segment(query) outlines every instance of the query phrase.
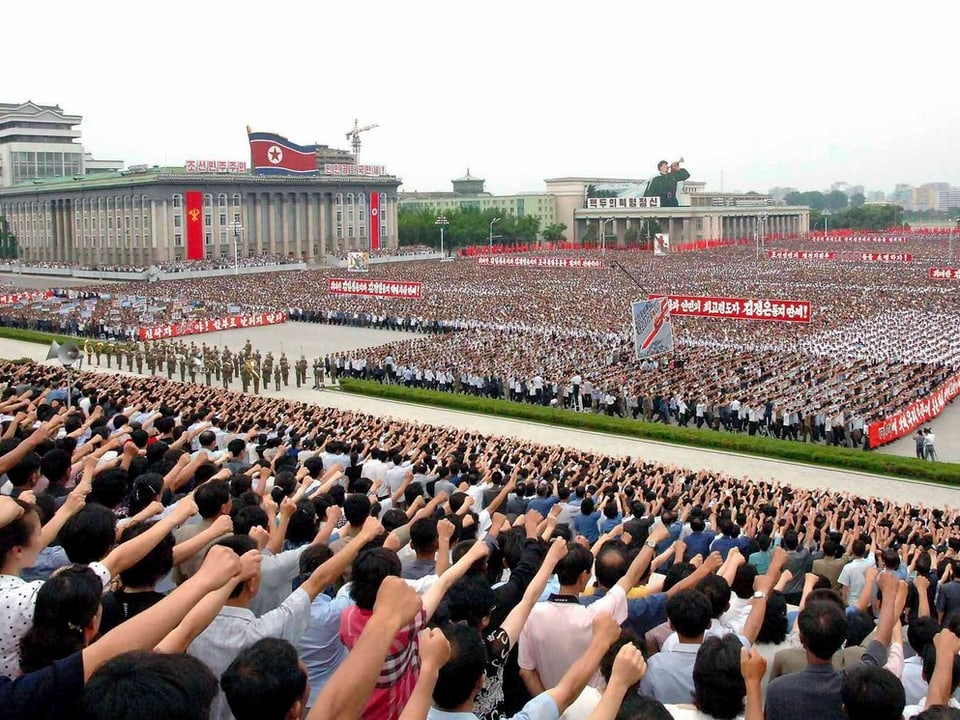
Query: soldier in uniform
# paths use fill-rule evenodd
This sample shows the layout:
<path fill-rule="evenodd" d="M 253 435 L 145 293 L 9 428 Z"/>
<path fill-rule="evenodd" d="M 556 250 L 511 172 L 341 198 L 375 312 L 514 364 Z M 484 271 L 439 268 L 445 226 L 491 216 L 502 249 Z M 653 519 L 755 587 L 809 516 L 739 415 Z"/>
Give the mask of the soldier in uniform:
<path fill-rule="evenodd" d="M 249 392 L 249 388 L 251 379 L 251 372 L 249 362 L 245 362 L 240 369 L 240 376 L 243 392 L 245 393 Z"/>
<path fill-rule="evenodd" d="M 104 343 L 101 341 L 99 341 L 94 344 L 94 350 L 96 357 L 97 361 L 97 365 L 100 366 L 101 364 L 101 354 L 104 348 Z"/>
<path fill-rule="evenodd" d="M 211 387 L 212 381 L 213 372 L 217 364 L 212 359 L 208 358 L 204 362 L 204 370 L 205 380 L 207 387 Z"/>
<path fill-rule="evenodd" d="M 181 354 L 179 358 L 179 370 L 180 374 L 181 382 L 186 382 L 187 359 L 186 355 Z"/>
<path fill-rule="evenodd" d="M 313 365 L 314 384 L 313 389 L 322 390 L 323 388 L 324 365 L 319 357 L 314 360 Z"/>
<path fill-rule="evenodd" d="M 143 374 L 144 356 L 144 351 L 138 347 L 135 353 L 135 358 L 137 369 L 138 374 Z"/>
<path fill-rule="evenodd" d="M 253 390 L 254 394 L 259 395 L 261 378 L 262 377 L 260 368 L 255 356 L 253 357 L 251 367 L 251 375 L 253 383 Z"/>
<path fill-rule="evenodd" d="M 274 366 L 274 360 L 271 351 L 268 351 L 263 359 L 261 366 L 263 375 L 267 384 L 272 376 Z"/>
<path fill-rule="evenodd" d="M 127 346 L 126 351 L 127 361 L 128 367 L 128 371 L 132 373 L 134 364 L 136 347 L 132 343 Z"/>
<path fill-rule="evenodd" d="M 252 349 L 251 340 L 247 339 L 242 352 L 244 358 L 246 359 L 250 358 L 253 352 Z"/>
<path fill-rule="evenodd" d="M 223 386 L 224 389 L 228 389 L 232 379 L 234 369 L 232 360 L 228 357 L 225 357 L 222 362 L 221 370 L 221 374 Z"/>
<path fill-rule="evenodd" d="M 122 369 L 122 363 L 124 347 L 123 343 L 116 343 L 114 348 L 117 366 L 118 370 Z"/>
<path fill-rule="evenodd" d="M 284 352 L 281 352 L 281 357 L 279 363 L 281 373 L 284 386 L 289 386 L 289 362 Z"/>
<path fill-rule="evenodd" d="M 105 350 L 107 364 L 107 368 L 110 369 L 112 366 L 112 356 L 116 345 L 112 341 L 107 343 Z"/>
<path fill-rule="evenodd" d="M 190 376 L 191 383 L 196 383 L 196 379 L 198 366 L 198 361 L 202 367 L 202 363 L 195 357 L 190 357 L 188 360 L 188 368 Z"/>
<path fill-rule="evenodd" d="M 299 388 L 306 383 L 307 366 L 307 362 L 303 354 L 295 364 L 295 366 L 297 387 Z"/>
<path fill-rule="evenodd" d="M 209 352 L 209 359 L 213 361 L 213 366 L 215 375 L 215 379 L 219 382 L 220 380 L 221 366 L 219 361 L 219 357 L 218 346 L 214 346 Z"/>
<path fill-rule="evenodd" d="M 275 383 L 275 390 L 279 391 L 281 388 L 281 371 L 279 366 L 274 368 L 273 375 Z"/>
<path fill-rule="evenodd" d="M 167 378 L 168 380 L 172 379 L 177 364 L 175 356 L 171 348 L 168 352 L 166 365 L 167 369 Z"/>
<path fill-rule="evenodd" d="M 89 340 L 85 340 L 83 348 L 86 355 L 87 367 L 89 368 L 92 363 L 93 347 L 93 343 Z"/>
<path fill-rule="evenodd" d="M 147 349 L 146 359 L 147 365 L 150 375 L 153 376 L 156 370 L 156 355 L 148 350 Z"/>

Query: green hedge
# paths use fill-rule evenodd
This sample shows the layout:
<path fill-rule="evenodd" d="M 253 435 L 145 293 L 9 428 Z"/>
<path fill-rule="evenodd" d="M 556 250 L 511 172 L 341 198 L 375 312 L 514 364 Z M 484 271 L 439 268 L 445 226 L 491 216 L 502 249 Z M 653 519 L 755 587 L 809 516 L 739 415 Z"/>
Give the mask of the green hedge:
<path fill-rule="evenodd" d="M 960 486 L 960 464 L 922 461 L 917 459 L 867 451 L 724 432 L 681 427 L 588 413 L 578 413 L 562 409 L 466 395 L 349 379 L 342 379 L 341 388 L 346 392 L 483 414 L 689 446 L 720 450 L 882 475 Z"/>
<path fill-rule="evenodd" d="M 32 330 L 8 327 L 0 327 L 0 338 L 4 338 L 14 340 L 49 345 L 53 340 L 61 344 L 67 342 L 76 342 L 82 346 L 84 338 L 79 338 Z"/>

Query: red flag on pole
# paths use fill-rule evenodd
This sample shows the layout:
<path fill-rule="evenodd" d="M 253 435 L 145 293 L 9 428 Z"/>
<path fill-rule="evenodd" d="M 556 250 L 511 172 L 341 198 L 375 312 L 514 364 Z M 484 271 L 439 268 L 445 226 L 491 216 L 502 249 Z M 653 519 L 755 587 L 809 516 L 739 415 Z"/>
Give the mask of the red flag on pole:
<path fill-rule="evenodd" d="M 370 249 L 373 251 L 379 250 L 380 246 L 380 194 L 375 191 L 370 194 L 369 210 L 370 209 L 369 227 Z"/>
<path fill-rule="evenodd" d="M 202 194 L 200 191 L 186 191 L 185 195 L 187 236 L 187 259 L 191 260 L 204 259 L 204 246 Z"/>

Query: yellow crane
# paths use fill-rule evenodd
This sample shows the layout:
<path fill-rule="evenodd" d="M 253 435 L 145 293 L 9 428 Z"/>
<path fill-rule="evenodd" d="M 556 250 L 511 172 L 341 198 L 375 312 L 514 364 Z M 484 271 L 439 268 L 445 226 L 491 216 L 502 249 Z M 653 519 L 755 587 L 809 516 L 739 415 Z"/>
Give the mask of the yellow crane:
<path fill-rule="evenodd" d="M 361 133 L 380 127 L 376 123 L 360 127 L 358 119 L 355 119 L 354 128 L 346 133 L 346 139 L 350 141 L 355 159 L 355 161 L 358 157 L 361 146 L 360 132 Z"/>

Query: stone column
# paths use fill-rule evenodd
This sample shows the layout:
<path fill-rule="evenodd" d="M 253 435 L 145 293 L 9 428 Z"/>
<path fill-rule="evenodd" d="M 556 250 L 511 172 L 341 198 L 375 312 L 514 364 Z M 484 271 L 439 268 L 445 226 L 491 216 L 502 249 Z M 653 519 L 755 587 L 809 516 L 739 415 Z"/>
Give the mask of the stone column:
<path fill-rule="evenodd" d="M 265 225 L 266 220 L 263 213 L 265 200 L 265 194 L 259 193 L 253 193 L 255 214 L 254 253 L 259 254 L 263 253 L 266 246 L 265 239 L 266 234 Z"/>

